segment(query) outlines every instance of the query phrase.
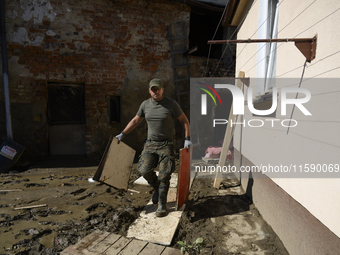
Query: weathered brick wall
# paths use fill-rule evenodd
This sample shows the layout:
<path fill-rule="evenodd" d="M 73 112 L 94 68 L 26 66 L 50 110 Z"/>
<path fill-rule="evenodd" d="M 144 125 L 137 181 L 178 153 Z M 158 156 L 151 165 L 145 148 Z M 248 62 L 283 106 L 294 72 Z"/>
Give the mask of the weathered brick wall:
<path fill-rule="evenodd" d="M 47 89 L 47 82 L 81 83 L 85 85 L 86 137 L 87 154 L 101 156 L 110 135 L 119 133 L 136 113 L 142 100 L 148 98 L 147 82 L 154 77 L 160 77 L 165 80 L 167 96 L 174 97 L 174 87 L 167 35 L 167 26 L 171 26 L 176 22 L 183 22 L 187 28 L 189 26 L 190 8 L 185 4 L 162 0 L 99 0 L 95 1 L 87 0 L 54 1 L 49 0 L 7 0 L 6 5 L 7 44 L 10 73 L 10 86 L 14 140 L 27 148 L 26 156 L 31 157 L 48 154 Z M 109 124 L 108 99 L 109 95 L 120 95 L 122 100 L 122 123 Z M 138 151 L 142 146 L 142 138 L 146 133 L 145 124 L 135 130 L 124 140 Z M 4 108 L 0 108 L 0 135 L 6 137 Z M 0 93 L 3 101 L 3 90 L 1 86 Z"/>

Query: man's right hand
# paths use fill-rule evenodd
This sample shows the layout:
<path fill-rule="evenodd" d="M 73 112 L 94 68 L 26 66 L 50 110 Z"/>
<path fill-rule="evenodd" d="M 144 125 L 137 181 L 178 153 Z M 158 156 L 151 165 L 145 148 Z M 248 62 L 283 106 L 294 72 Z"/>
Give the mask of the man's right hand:
<path fill-rule="evenodd" d="M 124 132 L 121 132 L 119 135 L 115 136 L 118 140 L 117 144 L 119 144 L 122 139 L 124 138 L 125 134 Z"/>

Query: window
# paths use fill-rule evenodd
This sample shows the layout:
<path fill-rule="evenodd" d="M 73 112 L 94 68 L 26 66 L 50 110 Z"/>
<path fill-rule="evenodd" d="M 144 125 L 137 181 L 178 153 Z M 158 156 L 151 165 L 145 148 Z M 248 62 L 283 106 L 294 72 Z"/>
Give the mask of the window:
<path fill-rule="evenodd" d="M 120 110 L 120 96 L 111 96 L 110 99 L 110 122 L 113 123 L 120 123 L 121 119 Z"/>
<path fill-rule="evenodd" d="M 48 83 L 48 111 L 49 123 L 52 125 L 58 125 L 67 124 L 65 125 L 74 124 L 85 124 L 85 114 L 84 85 L 78 84 Z"/>

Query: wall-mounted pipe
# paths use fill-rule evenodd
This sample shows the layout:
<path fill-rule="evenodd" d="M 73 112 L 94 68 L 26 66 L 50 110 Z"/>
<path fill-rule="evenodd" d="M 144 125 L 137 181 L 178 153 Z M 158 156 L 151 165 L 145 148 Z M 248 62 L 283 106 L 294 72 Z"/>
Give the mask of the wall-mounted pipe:
<path fill-rule="evenodd" d="M 11 117 L 10 97 L 9 82 L 8 62 L 7 57 L 6 31 L 5 22 L 5 0 L 0 0 L 0 34 L 1 50 L 2 64 L 3 70 L 4 92 L 5 98 L 6 120 L 7 138 L 13 140 L 12 124 Z"/>

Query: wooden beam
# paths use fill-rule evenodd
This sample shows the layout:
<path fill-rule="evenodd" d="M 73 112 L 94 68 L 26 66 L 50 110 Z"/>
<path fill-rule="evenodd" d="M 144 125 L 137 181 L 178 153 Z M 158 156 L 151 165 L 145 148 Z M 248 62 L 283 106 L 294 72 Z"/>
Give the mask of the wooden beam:
<path fill-rule="evenodd" d="M 225 135 L 220 156 L 219 163 L 220 169 L 222 169 L 225 164 L 227 157 L 228 151 L 232 137 L 232 132 L 233 128 L 231 126 L 231 122 L 235 122 L 237 116 L 233 114 L 233 104 L 232 104 L 229 115 L 226 132 Z M 222 173 L 218 172 L 216 172 L 216 174 L 213 186 L 218 189 L 220 185 L 222 178 Z M 243 84 L 242 79 L 237 79 L 236 86 L 237 87 L 242 90 Z M 240 71 L 238 77 L 239 78 L 244 78 L 246 74 L 242 71 Z"/>
<path fill-rule="evenodd" d="M 237 8 L 238 2 L 240 0 L 231 0 L 228 2 L 227 11 L 224 17 L 222 22 L 222 26 L 228 26 L 230 25 L 232 20 L 235 13 L 235 9 Z"/>
<path fill-rule="evenodd" d="M 243 18 L 246 13 L 248 5 L 250 5 L 252 1 L 246 0 L 240 0 L 239 4 L 238 5 L 234 15 L 231 21 L 230 22 L 231 24 L 229 25 L 234 26 L 238 26 L 241 22 Z"/>

